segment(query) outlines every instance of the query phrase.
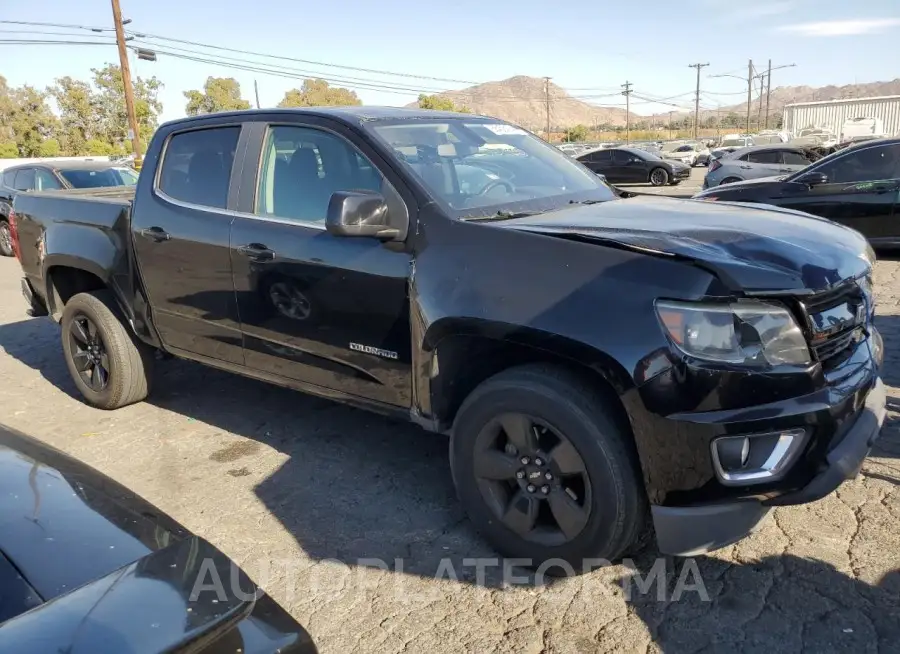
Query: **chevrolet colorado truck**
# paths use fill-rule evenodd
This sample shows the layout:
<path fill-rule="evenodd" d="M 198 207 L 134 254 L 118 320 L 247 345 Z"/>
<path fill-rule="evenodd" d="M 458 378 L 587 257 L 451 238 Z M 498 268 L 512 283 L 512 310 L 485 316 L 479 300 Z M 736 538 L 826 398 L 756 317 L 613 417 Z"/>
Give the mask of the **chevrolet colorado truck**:
<path fill-rule="evenodd" d="M 885 418 L 885 392 L 879 376 L 883 345 L 873 322 L 872 275 L 874 253 L 857 231 L 786 209 L 649 197 L 618 200 L 597 175 L 525 130 L 493 118 L 421 110 L 357 107 L 220 113 L 168 122 L 152 138 L 137 188 L 34 193 L 17 196 L 11 221 L 15 250 L 24 271 L 22 288 L 33 315 L 48 314 L 61 325 L 62 349 L 74 382 L 89 405 L 111 410 L 143 399 L 150 391 L 157 351 L 412 421 L 429 431 L 447 434 L 453 483 L 473 525 L 503 554 L 541 564 L 558 561 L 577 569 L 587 558 L 614 560 L 643 542 L 644 526 L 652 523 L 661 552 L 685 556 L 721 547 L 750 533 L 773 506 L 813 502 L 856 475 Z"/>

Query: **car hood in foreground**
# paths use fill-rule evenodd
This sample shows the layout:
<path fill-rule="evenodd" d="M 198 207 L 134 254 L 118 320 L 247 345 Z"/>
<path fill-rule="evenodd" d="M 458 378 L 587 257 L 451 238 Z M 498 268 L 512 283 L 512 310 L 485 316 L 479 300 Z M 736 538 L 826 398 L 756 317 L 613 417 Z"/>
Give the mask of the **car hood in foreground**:
<path fill-rule="evenodd" d="M 0 588 L 0 609 L 11 606 L 19 609 L 0 613 L 0 652 L 63 651 L 73 654 L 110 651 L 150 654 L 189 649 L 199 654 L 242 651 L 246 654 L 308 654 L 316 652 L 307 632 L 267 596 L 258 591 L 242 571 L 212 545 L 189 532 L 148 503 L 95 470 L 34 439 L 0 426 L 0 577 L 11 568 L 17 571 L 16 585 Z"/>
<path fill-rule="evenodd" d="M 795 211 L 766 206 L 640 196 L 633 198 L 573 207 L 530 217 L 495 223 L 500 227 L 594 242 L 692 261 L 711 270 L 734 291 L 752 294 L 787 292 L 802 294 L 822 291 L 847 279 L 867 273 L 874 262 L 871 250 L 863 236 L 853 230 L 826 220 Z"/>

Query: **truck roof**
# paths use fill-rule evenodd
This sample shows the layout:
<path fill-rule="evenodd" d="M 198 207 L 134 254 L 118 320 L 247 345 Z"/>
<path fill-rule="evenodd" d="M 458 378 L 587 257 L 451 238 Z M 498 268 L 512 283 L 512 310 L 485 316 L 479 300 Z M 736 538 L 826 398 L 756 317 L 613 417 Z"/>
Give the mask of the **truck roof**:
<path fill-rule="evenodd" d="M 329 107 L 254 109 L 193 116 L 168 121 L 165 125 L 187 124 L 213 117 L 233 116 L 238 117 L 247 117 L 258 115 L 284 114 L 288 115 L 303 114 L 325 117 L 354 122 L 362 121 L 435 119 L 448 118 L 465 118 L 481 120 L 489 117 L 463 113 L 414 108 L 379 106 L 343 106 L 339 107 Z"/>

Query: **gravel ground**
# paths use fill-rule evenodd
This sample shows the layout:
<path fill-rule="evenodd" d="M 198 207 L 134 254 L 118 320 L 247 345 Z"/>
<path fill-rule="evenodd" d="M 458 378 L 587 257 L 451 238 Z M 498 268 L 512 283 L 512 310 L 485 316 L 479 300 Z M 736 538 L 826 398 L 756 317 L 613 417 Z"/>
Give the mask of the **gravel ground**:
<path fill-rule="evenodd" d="M 757 534 L 729 548 L 687 561 L 658 559 L 652 548 L 632 563 L 553 583 L 506 585 L 500 568 L 489 563 L 481 575 L 473 559 L 496 555 L 475 536 L 455 500 L 446 459 L 447 441 L 404 424 L 186 362 L 172 361 L 162 364 L 153 396 L 146 402 L 114 412 L 97 411 L 80 403 L 64 366 L 57 327 L 46 319 L 28 319 L 19 292 L 19 267 L 13 259 L 0 260 L 0 372 L 4 381 L 0 420 L 83 459 L 133 489 L 230 555 L 309 630 L 322 652 L 632 652 L 900 652 L 900 419 L 900 261 L 879 261 L 877 272 L 879 317 L 887 352 L 885 375 L 891 406 L 888 425 L 860 476 L 820 502 L 808 506 L 779 508 Z M 633 570 L 648 583 L 663 573 L 647 593 L 631 577 Z"/>

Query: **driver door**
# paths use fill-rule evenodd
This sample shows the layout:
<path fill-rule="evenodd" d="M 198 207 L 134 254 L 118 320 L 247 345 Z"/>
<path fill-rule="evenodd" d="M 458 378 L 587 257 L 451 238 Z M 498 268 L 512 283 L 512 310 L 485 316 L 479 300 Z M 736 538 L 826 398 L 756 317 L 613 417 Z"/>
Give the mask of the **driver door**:
<path fill-rule="evenodd" d="M 636 157 L 630 153 L 623 150 L 614 150 L 612 153 L 612 168 L 615 172 L 615 177 L 623 183 L 637 183 L 646 181 L 646 172 L 643 166 L 639 166 L 635 161 Z"/>

